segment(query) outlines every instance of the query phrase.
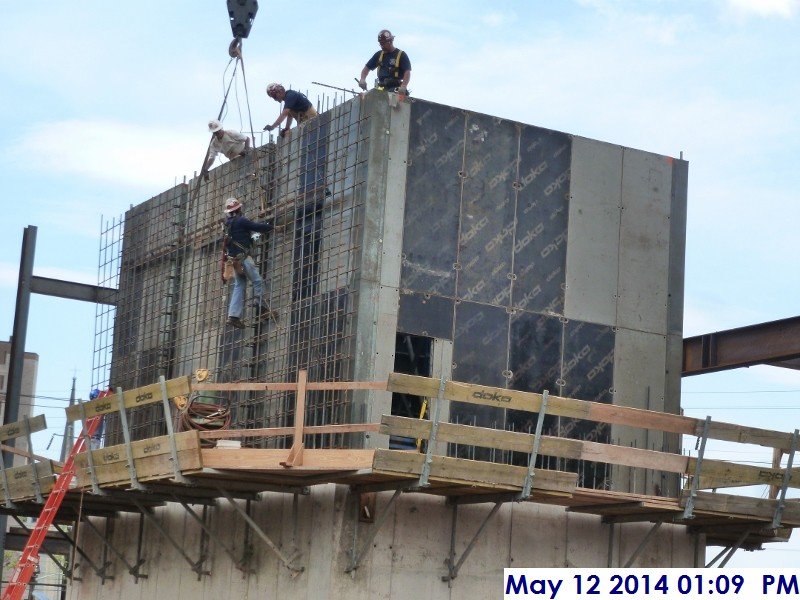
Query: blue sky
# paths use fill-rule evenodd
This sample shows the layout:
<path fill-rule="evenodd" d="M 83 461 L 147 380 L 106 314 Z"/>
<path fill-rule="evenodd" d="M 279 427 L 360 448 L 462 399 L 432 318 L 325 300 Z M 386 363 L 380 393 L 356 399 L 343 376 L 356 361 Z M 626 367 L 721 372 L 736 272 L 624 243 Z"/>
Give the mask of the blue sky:
<path fill-rule="evenodd" d="M 800 0 L 538 0 L 486 3 L 475 0 L 389 3 L 353 1 L 338 5 L 310 0 L 300 11 L 264 1 L 243 51 L 255 130 L 276 118 L 279 106 L 263 94 L 266 83 L 276 80 L 308 92 L 312 100 L 327 91 L 311 84 L 312 80 L 349 88 L 376 47 L 376 33 L 387 26 L 413 61 L 410 89 L 415 96 L 574 134 L 687 159 L 690 164 L 686 269 L 685 336 L 798 315 L 800 276 L 794 261 L 800 217 L 800 102 L 800 35 Z M 0 0 L 4 29 L 0 49 L 0 101 L 6 121 L 0 134 L 0 179 L 3 183 L 0 251 L 0 340 L 11 335 L 22 229 L 28 224 L 38 226 L 35 274 L 96 284 L 100 217 L 114 218 L 200 169 L 208 139 L 204 124 L 219 111 L 231 36 L 224 1 L 185 0 L 121 2 L 35 3 Z M 790 431 L 800 425 L 800 374 L 764 366 L 683 380 L 685 414 Z M 32 301 L 27 349 L 40 355 L 38 395 L 67 398 L 74 373 L 80 396 L 86 397 L 90 383 L 95 309 L 92 305 L 36 296 Z M 800 557 L 800 534 L 792 542 L 760 553 L 738 553 L 730 566 L 794 566 Z M 245 92 L 239 85 L 224 121 L 227 128 L 247 129 Z M 769 453 L 745 447 L 711 447 L 717 458 L 769 460 Z M 64 430 L 61 410 L 46 410 L 52 430 L 36 439 L 41 452 L 53 433 Z M 62 401 L 39 398 L 39 411 L 63 405 Z"/>

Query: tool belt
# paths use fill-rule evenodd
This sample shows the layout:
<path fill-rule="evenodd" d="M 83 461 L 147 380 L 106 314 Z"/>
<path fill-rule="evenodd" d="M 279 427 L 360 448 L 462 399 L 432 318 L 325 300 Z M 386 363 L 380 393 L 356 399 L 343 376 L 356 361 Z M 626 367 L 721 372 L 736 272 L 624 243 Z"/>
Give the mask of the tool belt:
<path fill-rule="evenodd" d="M 297 120 L 298 123 L 302 123 L 314 117 L 318 116 L 316 109 L 312 106 L 304 111 L 290 111 L 290 115 Z"/>
<path fill-rule="evenodd" d="M 233 279 L 234 275 L 243 276 L 245 275 L 244 262 L 248 255 L 245 253 L 241 253 L 234 256 L 232 255 L 228 255 L 225 262 L 223 277 L 226 282 Z"/>
<path fill-rule="evenodd" d="M 396 89 L 402 85 L 402 81 L 400 79 L 392 78 L 384 78 L 383 80 L 379 80 L 377 88 L 388 91 L 396 91 Z"/>

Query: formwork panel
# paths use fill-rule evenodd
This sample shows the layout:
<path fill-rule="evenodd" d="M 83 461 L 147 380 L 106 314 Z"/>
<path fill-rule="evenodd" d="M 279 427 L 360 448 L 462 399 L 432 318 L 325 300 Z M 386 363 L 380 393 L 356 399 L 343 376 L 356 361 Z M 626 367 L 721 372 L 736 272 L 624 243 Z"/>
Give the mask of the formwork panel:
<path fill-rule="evenodd" d="M 503 308 L 468 302 L 460 302 L 456 307 L 456 324 L 453 351 L 453 378 L 459 380 L 477 382 L 487 385 L 505 387 L 507 379 L 504 375 L 508 367 L 508 339 L 509 313 Z M 502 428 L 505 420 L 505 410 L 487 406 L 466 405 L 451 405 L 451 421 L 489 427 Z"/>
<path fill-rule="evenodd" d="M 619 269 L 619 234 L 621 211 L 622 155 L 624 150 L 620 147 L 575 136 L 572 141 L 572 162 L 570 184 L 569 223 L 566 264 L 565 317 L 609 325 L 616 324 L 617 302 L 617 281 Z"/>
<path fill-rule="evenodd" d="M 514 243 L 514 280 L 512 305 L 516 308 L 547 313 L 562 314 L 563 310 L 570 178 L 571 144 L 570 137 L 562 133 L 530 126 L 522 126 L 520 136 L 519 174 L 516 215 L 517 222 Z"/>
<path fill-rule="evenodd" d="M 667 323 L 668 283 L 671 190 L 672 180 L 672 159 L 635 150 L 625 149 L 623 155 L 622 202 L 622 214 L 620 226 L 619 279 L 619 295 L 617 321 L 619 327 L 654 333 L 666 334 Z"/>
<path fill-rule="evenodd" d="M 611 403 L 613 380 L 615 335 L 612 327 L 579 321 L 568 321 L 565 326 L 564 352 L 561 375 L 563 382 L 563 395 L 573 398 L 597 402 Z"/>
<path fill-rule="evenodd" d="M 457 261 L 459 221 L 462 178 L 458 175 L 463 169 L 465 111 L 427 102 L 414 102 L 411 106 L 411 124 L 409 134 L 408 170 L 406 177 L 406 201 L 403 240 L 403 267 L 401 277 L 401 287 L 413 290 L 451 297 L 455 297 L 455 273 L 454 266 Z"/>
<path fill-rule="evenodd" d="M 557 317 L 517 310 L 511 317 L 510 330 L 510 346 L 509 369 L 512 375 L 509 384 L 511 389 L 541 393 L 545 390 L 551 393 L 561 395 L 560 376 L 563 351 L 563 322 Z M 522 411 L 507 410 L 506 428 L 515 431 L 535 432 L 538 414 Z M 519 456 L 516 464 L 526 464 L 527 457 Z"/>
<path fill-rule="evenodd" d="M 402 292 L 400 296 L 397 329 L 401 332 L 449 340 L 453 340 L 454 308 L 455 304 L 454 299 L 420 293 Z"/>
<path fill-rule="evenodd" d="M 511 122 L 474 113 L 467 113 L 463 176 L 464 180 L 461 208 L 461 223 L 458 260 L 459 264 L 457 294 L 460 299 L 508 306 L 510 298 L 515 201 L 516 193 L 513 185 L 517 175 L 519 135 L 517 126 Z"/>
<path fill-rule="evenodd" d="M 614 351 L 614 405 L 637 407 L 657 411 L 664 411 L 666 344 L 665 336 L 628 329 L 618 329 Z M 615 485 L 614 489 L 639 493 L 657 494 L 656 487 L 663 489 L 662 476 L 651 471 L 622 467 L 615 467 L 613 477 Z M 664 447 L 665 434 L 624 426 L 611 426 L 611 443 L 624 446 L 660 450 Z"/>
<path fill-rule="evenodd" d="M 688 163 L 682 160 L 673 160 L 670 217 L 670 233 L 668 287 L 669 292 L 667 322 L 667 333 L 682 335 L 684 300 L 685 259 L 687 209 Z"/>
<path fill-rule="evenodd" d="M 557 317 L 522 311 L 515 311 L 511 317 L 510 330 L 510 347 L 509 366 L 512 376 L 509 387 L 516 390 L 540 392 L 546 389 L 554 392 L 560 389 L 558 381 L 560 377 L 563 346 L 563 322 Z"/>

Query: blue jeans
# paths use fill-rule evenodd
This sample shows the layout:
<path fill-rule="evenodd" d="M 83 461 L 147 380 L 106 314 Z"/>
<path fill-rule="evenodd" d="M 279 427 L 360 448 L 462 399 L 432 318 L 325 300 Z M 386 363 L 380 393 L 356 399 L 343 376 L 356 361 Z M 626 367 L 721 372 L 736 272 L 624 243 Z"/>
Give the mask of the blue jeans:
<path fill-rule="evenodd" d="M 243 312 L 247 282 L 248 279 L 252 282 L 254 295 L 254 304 L 263 304 L 263 281 L 251 257 L 247 256 L 243 263 L 245 275 L 240 275 L 236 274 L 234 282 L 234 288 L 231 296 L 228 314 L 229 317 L 234 317 L 241 318 Z"/>

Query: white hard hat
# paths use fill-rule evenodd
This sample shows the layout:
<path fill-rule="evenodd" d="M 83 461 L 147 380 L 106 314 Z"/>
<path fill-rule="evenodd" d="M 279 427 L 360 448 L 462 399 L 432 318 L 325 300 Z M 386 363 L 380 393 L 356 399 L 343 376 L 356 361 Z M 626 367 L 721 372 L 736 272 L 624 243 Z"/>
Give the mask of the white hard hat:
<path fill-rule="evenodd" d="M 209 132 L 216 132 L 222 129 L 223 127 L 220 121 L 213 119 L 208 122 L 208 128 Z"/>
<path fill-rule="evenodd" d="M 242 207 L 241 203 L 235 197 L 231 197 L 226 200 L 225 207 L 225 212 L 229 214 L 238 210 Z"/>

